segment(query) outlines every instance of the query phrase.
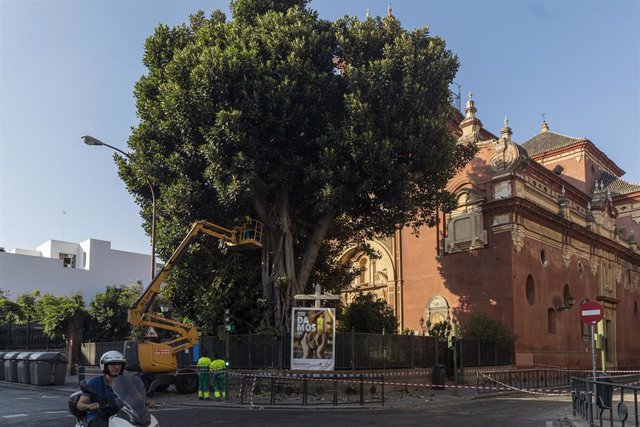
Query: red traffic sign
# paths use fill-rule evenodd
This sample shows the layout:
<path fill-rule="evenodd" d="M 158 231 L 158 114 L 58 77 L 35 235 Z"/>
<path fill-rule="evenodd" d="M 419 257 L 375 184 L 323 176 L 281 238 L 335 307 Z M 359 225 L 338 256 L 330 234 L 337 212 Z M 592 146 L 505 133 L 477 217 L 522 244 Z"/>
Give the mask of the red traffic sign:
<path fill-rule="evenodd" d="M 598 303 L 594 301 L 588 301 L 580 306 L 580 317 L 582 322 L 586 324 L 595 324 L 599 322 L 603 318 L 604 314 L 604 310 L 602 306 Z"/>

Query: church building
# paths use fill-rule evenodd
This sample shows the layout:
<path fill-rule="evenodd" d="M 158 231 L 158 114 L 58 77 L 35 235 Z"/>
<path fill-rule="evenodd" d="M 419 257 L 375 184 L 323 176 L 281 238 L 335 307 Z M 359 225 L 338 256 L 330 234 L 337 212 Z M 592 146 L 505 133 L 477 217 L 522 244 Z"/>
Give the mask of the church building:
<path fill-rule="evenodd" d="M 588 367 L 591 362 L 589 331 L 580 321 L 579 306 L 587 300 L 599 302 L 605 309 L 604 319 L 597 325 L 597 342 L 600 363 L 608 367 L 638 366 L 640 362 L 640 250 L 635 239 L 640 232 L 640 186 L 621 179 L 624 172 L 589 139 L 564 135 L 553 131 L 544 119 L 539 133 L 521 144 L 514 141 L 506 118 L 499 137 L 484 129 L 476 113 L 475 103 L 470 93 L 464 115 L 458 113 L 454 133 L 460 143 L 475 143 L 479 151 L 474 159 L 449 182 L 448 189 L 457 196 L 458 206 L 452 213 L 440 213 L 437 227 L 420 229 L 417 236 L 410 227 L 399 230 L 392 237 L 368 242 L 378 255 L 375 259 L 356 248 L 346 251 L 341 260 L 363 270 L 343 297 L 348 301 L 358 292 L 372 292 L 385 299 L 399 318 L 399 331 L 408 329 L 421 334 L 440 321 L 463 326 L 471 313 L 482 312 L 504 323 L 513 332 L 516 364 L 520 366 L 545 365 L 568 367 Z"/>

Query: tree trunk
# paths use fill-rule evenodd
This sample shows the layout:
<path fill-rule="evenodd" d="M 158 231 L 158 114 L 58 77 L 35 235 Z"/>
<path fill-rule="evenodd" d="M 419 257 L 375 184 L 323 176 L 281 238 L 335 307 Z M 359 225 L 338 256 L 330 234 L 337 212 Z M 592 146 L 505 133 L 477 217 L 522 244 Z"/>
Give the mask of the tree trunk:
<path fill-rule="evenodd" d="M 296 267 L 296 259 L 294 251 L 294 238 L 288 197 L 285 193 L 276 199 L 264 221 L 264 240 L 262 256 L 262 274 L 263 296 L 272 303 L 273 310 L 273 316 L 269 316 L 269 320 L 273 319 L 273 323 L 280 335 L 290 328 L 290 312 L 294 295 L 304 292 L 314 264 L 332 219 L 329 213 L 324 215 L 313 232 L 307 244 L 298 271 Z"/>
<path fill-rule="evenodd" d="M 82 339 L 82 317 L 76 314 L 69 322 L 65 336 L 68 362 L 67 369 L 68 375 L 76 375 L 76 368 L 80 358 L 80 351 Z"/>

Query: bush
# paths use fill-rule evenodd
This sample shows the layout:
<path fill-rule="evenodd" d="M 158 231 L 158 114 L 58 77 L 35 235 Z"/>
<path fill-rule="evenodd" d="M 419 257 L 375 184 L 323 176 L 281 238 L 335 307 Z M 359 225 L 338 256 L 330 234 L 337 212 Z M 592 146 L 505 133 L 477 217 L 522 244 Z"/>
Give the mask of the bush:
<path fill-rule="evenodd" d="M 473 313 L 467 320 L 462 329 L 462 338 L 477 338 L 491 342 L 500 343 L 505 343 L 512 340 L 512 333 L 506 325 L 499 320 L 491 317 L 485 313 Z"/>
<path fill-rule="evenodd" d="M 353 329 L 355 332 L 370 333 L 382 333 L 384 329 L 385 333 L 395 334 L 396 332 L 398 321 L 392 309 L 384 300 L 376 298 L 372 293 L 364 293 L 355 297 L 351 304 L 347 305 L 345 309 L 339 318 L 338 330 L 349 331 Z"/>

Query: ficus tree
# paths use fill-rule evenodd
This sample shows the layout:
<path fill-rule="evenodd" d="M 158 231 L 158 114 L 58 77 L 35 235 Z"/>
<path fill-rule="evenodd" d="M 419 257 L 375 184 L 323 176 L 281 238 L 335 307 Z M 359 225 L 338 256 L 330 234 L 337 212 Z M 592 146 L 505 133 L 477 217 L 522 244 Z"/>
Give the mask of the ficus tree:
<path fill-rule="evenodd" d="M 149 229 L 151 210 L 147 182 L 152 181 L 158 198 L 157 233 L 159 252 L 166 259 L 194 219 L 207 219 L 225 225 L 248 214 L 265 224 L 260 253 L 225 254 L 215 242 L 201 242 L 193 247 L 192 265 L 183 260 L 169 286 L 177 299 L 205 293 L 216 286 L 211 277 L 201 273 L 205 263 L 221 281 L 259 294 L 267 309 L 264 321 L 280 330 L 287 325 L 293 295 L 312 289 L 315 282 L 340 287 L 347 284 L 348 272 L 334 261 L 340 246 L 395 232 L 398 227 L 434 224 L 436 208 L 447 210 L 455 203 L 444 185 L 472 157 L 474 147 L 456 144 L 447 126 L 452 114 L 448 89 L 459 64 L 441 38 L 430 36 L 427 27 L 407 31 L 393 15 L 362 20 L 346 17 L 333 22 L 323 20 L 301 0 L 232 0 L 232 20 L 215 10 L 208 19 L 202 11 L 192 15 L 189 23 L 172 27 L 160 24 L 146 42 L 143 61 L 147 71 L 135 85 L 139 122 L 129 139 L 131 161 L 118 157 L 120 175 L 137 199 Z M 228 264 L 241 264 L 260 273 L 232 278 Z M 208 302 L 200 297 L 190 310 L 200 313 L 199 304 Z"/>

